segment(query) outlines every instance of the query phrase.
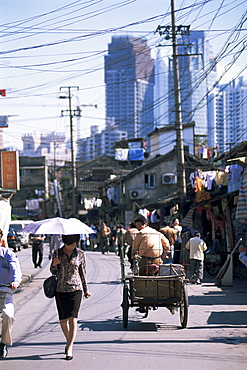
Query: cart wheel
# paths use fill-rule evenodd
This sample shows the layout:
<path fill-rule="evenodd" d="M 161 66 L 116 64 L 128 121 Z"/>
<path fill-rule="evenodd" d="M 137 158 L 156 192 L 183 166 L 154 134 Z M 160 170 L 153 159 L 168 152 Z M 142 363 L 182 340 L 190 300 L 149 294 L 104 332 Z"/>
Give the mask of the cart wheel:
<path fill-rule="evenodd" d="M 123 290 L 123 301 L 121 307 L 122 305 L 123 321 L 123 327 L 126 328 L 127 328 L 128 324 L 128 312 L 129 308 L 128 291 L 128 287 L 125 283 Z"/>
<path fill-rule="evenodd" d="M 186 288 L 186 286 L 183 287 L 182 300 L 180 306 L 180 320 L 182 328 L 185 328 L 187 326 L 188 316 L 188 296 Z"/>
<path fill-rule="evenodd" d="M 213 263 L 208 263 L 208 265 L 207 263 L 205 267 L 206 269 L 206 270 L 210 276 L 213 276 L 217 274 L 219 270 L 219 266 L 220 268 L 219 264 Z"/>

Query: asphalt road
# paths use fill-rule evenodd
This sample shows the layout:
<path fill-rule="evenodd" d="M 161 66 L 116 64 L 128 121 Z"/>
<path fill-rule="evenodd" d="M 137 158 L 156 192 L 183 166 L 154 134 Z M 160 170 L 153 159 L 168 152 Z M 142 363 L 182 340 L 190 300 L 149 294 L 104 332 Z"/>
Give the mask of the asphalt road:
<path fill-rule="evenodd" d="M 121 308 L 122 292 L 119 258 L 112 253 L 103 256 L 100 252 L 86 252 L 88 277 L 87 279 L 92 296 L 88 300 L 83 300 L 78 320 L 78 331 L 73 353 L 74 359 L 69 362 L 65 361 L 64 349 L 65 343 L 59 325 L 54 299 L 47 299 L 43 294 L 42 283 L 49 274 L 48 247 L 45 247 L 45 257 L 42 269 L 33 269 L 31 261 L 31 247 L 18 253 L 24 275 L 35 275 L 32 282 L 25 284 L 21 291 L 14 295 L 16 311 L 16 320 L 13 330 L 14 345 L 10 348 L 8 358 L 0 360 L 0 370 L 59 369 L 132 370 L 164 369 L 169 370 L 186 369 L 207 370 L 230 369 L 239 370 L 246 369 L 247 353 L 247 280 L 234 281 L 233 287 L 217 287 L 212 278 L 206 277 L 202 286 L 188 284 L 189 302 L 189 317 L 187 329 L 181 329 L 178 312 L 173 315 L 165 308 L 152 311 L 146 319 L 132 307 L 129 311 L 129 324 L 127 329 L 123 329 Z M 129 271 L 127 260 L 125 272 Z"/>

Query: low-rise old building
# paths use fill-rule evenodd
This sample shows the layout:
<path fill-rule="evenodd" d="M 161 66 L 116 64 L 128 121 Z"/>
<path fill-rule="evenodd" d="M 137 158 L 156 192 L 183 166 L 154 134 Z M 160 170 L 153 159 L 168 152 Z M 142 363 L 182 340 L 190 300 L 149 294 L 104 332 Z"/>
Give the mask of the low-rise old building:
<path fill-rule="evenodd" d="M 108 195 L 104 199 L 103 208 L 104 206 L 107 214 L 111 216 L 109 222 L 127 224 L 134 219 L 140 209 L 154 210 L 158 208 L 162 208 L 167 204 L 171 208 L 178 204 L 179 198 L 177 180 L 177 155 L 175 149 L 164 155 L 150 160 L 141 166 L 133 170 L 127 174 L 116 178 L 108 182 L 102 190 L 102 194 Z M 186 173 L 187 183 L 190 184 L 189 176 L 196 166 L 207 169 L 208 163 L 186 152 Z M 190 195 L 188 192 L 187 203 L 190 204 Z M 168 202 L 162 200 L 167 197 L 171 200 Z"/>
<path fill-rule="evenodd" d="M 45 206 L 46 201 L 49 197 L 49 183 L 48 166 L 45 157 L 29 157 L 23 156 L 19 158 L 20 184 L 20 190 L 16 191 L 16 192 L 11 199 L 12 213 L 21 218 L 37 219 L 42 218 L 47 216 L 47 212 Z"/>

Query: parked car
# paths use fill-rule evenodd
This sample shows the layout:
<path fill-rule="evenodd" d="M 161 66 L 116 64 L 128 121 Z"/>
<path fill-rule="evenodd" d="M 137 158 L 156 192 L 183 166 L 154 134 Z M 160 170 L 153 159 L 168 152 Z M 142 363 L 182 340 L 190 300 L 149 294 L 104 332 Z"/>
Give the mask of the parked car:
<path fill-rule="evenodd" d="M 21 238 L 17 231 L 12 228 L 9 228 L 8 234 L 7 236 L 7 240 L 9 248 L 13 248 L 13 251 L 16 252 L 21 250 Z"/>
<path fill-rule="evenodd" d="M 29 238 L 29 233 L 21 232 L 20 230 L 22 229 L 28 224 L 34 221 L 30 220 L 16 220 L 10 222 L 10 227 L 16 231 L 20 236 L 21 240 L 21 244 L 23 247 L 24 248 L 28 248 L 29 243 L 30 245 Z"/>

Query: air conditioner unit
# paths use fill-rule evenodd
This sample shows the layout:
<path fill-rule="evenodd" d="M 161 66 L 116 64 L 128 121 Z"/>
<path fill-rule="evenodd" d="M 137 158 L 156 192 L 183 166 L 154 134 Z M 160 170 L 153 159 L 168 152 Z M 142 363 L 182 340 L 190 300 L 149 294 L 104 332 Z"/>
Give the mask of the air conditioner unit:
<path fill-rule="evenodd" d="M 177 182 L 177 176 L 173 173 L 165 173 L 163 174 L 162 175 L 162 184 L 176 184 Z"/>
<path fill-rule="evenodd" d="M 142 190 L 136 190 L 132 189 L 131 191 L 130 189 L 130 199 L 143 199 L 145 196 L 145 190 L 141 189 Z"/>

